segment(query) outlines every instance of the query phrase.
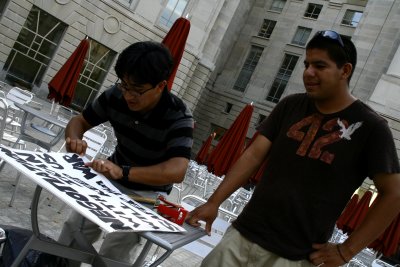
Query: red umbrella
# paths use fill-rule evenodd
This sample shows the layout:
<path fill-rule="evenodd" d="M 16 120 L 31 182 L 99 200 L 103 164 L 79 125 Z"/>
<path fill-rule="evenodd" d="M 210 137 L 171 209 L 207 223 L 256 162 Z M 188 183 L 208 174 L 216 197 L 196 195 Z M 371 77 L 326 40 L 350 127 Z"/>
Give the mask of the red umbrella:
<path fill-rule="evenodd" d="M 215 148 L 212 152 L 208 160 L 208 170 L 219 176 L 226 174 L 229 169 L 233 164 L 239 157 L 243 150 L 245 146 L 245 142 L 246 136 L 253 111 L 254 108 L 252 104 L 248 104 L 244 108 L 228 130 L 225 133 Z"/>
<path fill-rule="evenodd" d="M 344 227 L 351 217 L 354 210 L 357 205 L 359 199 L 359 195 L 358 194 L 354 194 L 352 198 L 350 199 L 336 223 L 338 228 L 343 230 L 344 228 Z"/>
<path fill-rule="evenodd" d="M 356 229 L 361 222 L 362 222 L 368 211 L 370 202 L 373 194 L 371 191 L 366 191 L 358 203 L 351 215 L 351 217 L 347 223 L 343 226 L 345 232 L 349 232 L 350 233 Z"/>
<path fill-rule="evenodd" d="M 48 99 L 54 99 L 54 101 L 59 103 L 65 106 L 69 106 L 71 104 L 74 93 L 78 80 L 84 61 L 87 52 L 89 48 L 89 40 L 84 38 L 79 45 L 56 74 L 53 78 L 48 85 L 49 90 Z"/>
<path fill-rule="evenodd" d="M 164 38 L 162 42 L 166 47 L 168 47 L 172 55 L 174 61 L 173 68 L 171 75 L 168 81 L 168 90 L 171 90 L 173 82 L 175 76 L 183 54 L 187 38 L 189 33 L 190 27 L 190 21 L 182 17 L 181 17 L 176 20 L 167 34 Z"/>
<path fill-rule="evenodd" d="M 195 161 L 199 164 L 205 164 L 208 156 L 209 149 L 213 140 L 215 137 L 215 132 L 213 132 L 207 139 L 203 144 L 196 156 Z"/>

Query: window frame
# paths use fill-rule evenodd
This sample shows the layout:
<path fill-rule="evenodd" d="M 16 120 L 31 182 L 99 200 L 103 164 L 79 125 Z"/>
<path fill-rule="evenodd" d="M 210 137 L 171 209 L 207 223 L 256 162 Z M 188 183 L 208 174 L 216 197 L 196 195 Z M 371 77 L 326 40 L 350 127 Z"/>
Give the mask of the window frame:
<path fill-rule="evenodd" d="M 309 38 L 311 34 L 312 30 L 312 28 L 310 28 L 302 26 L 298 26 L 294 35 L 292 39 L 291 44 L 300 46 L 304 47 L 306 45 Z M 301 35 L 301 37 L 299 41 L 295 40 L 295 39 L 300 33 Z M 308 34 L 306 38 L 304 40 L 304 36 L 307 34 Z M 302 33 L 298 32 L 302 30 L 303 31 Z"/>
<path fill-rule="evenodd" d="M 347 9 L 342 19 L 341 24 L 344 25 L 351 27 L 357 27 L 359 23 L 360 22 L 363 15 L 363 12 L 361 11 L 349 9 Z M 348 19 L 348 15 L 351 11 L 353 13 L 350 20 Z M 354 19 L 356 15 L 360 14 L 358 15 L 360 15 L 359 19 L 357 20 Z"/>
<path fill-rule="evenodd" d="M 266 100 L 274 103 L 278 103 L 285 90 L 296 67 L 299 60 L 300 56 L 295 54 L 285 53 L 285 54 L 279 69 L 272 83 L 269 91 L 267 95 Z M 287 68 L 283 67 L 286 63 L 288 57 L 291 57 L 288 63 L 287 64 Z M 290 69 L 291 64 L 293 59 L 295 59 L 294 65 L 292 69 Z M 278 83 L 276 88 L 274 88 L 276 83 Z"/>
<path fill-rule="evenodd" d="M 319 16 L 322 10 L 323 6 L 324 5 L 313 3 L 309 3 L 305 12 L 304 13 L 303 17 L 311 19 L 318 19 Z M 318 13 L 315 13 L 315 12 L 317 8 L 320 8 Z M 312 8 L 312 12 L 310 14 L 309 9 Z"/>
<path fill-rule="evenodd" d="M 190 2 L 190 0 L 166 0 L 165 3 L 164 7 L 161 12 L 158 21 L 158 25 L 165 28 L 169 29 L 178 18 L 183 16 L 186 12 Z M 179 15 L 174 19 L 172 18 L 178 5 L 183 2 L 185 2 L 184 7 Z M 167 10 L 169 5 L 173 6 L 173 9 L 169 10 Z M 168 14 L 166 13 L 170 13 L 170 15 L 168 15 L 168 18 L 164 17 L 164 14 Z M 174 5 L 173 1 L 174 2 L 176 3 Z"/>
<path fill-rule="evenodd" d="M 272 20 L 268 19 L 264 18 L 266 19 L 263 19 L 263 22 L 257 35 L 259 37 L 269 39 L 273 32 L 276 25 L 277 21 Z M 272 24 L 274 25 L 271 25 Z"/>
<path fill-rule="evenodd" d="M 5 79 L 25 87 L 31 89 L 35 86 L 40 86 L 59 46 L 63 39 L 68 27 L 69 26 L 56 17 L 34 5 L 33 5 L 21 29 L 7 58 L 3 67 L 5 73 Z"/>
<path fill-rule="evenodd" d="M 248 53 L 245 62 L 244 62 L 235 82 L 232 88 L 234 90 L 243 93 L 247 87 L 248 83 L 249 83 L 254 72 L 258 64 L 264 50 L 264 47 L 261 46 L 251 45 L 250 51 Z"/>
<path fill-rule="evenodd" d="M 272 11 L 281 13 L 283 10 L 287 2 L 286 0 L 273 0 L 269 8 L 269 11 Z"/>

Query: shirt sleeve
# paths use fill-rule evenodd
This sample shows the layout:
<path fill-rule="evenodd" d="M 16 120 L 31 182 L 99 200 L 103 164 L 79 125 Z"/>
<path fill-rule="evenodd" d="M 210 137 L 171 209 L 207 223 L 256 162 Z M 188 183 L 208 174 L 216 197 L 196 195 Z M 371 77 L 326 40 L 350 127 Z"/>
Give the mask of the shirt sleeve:
<path fill-rule="evenodd" d="M 257 127 L 257 131 L 258 131 L 263 135 L 268 138 L 272 143 L 278 134 L 279 130 L 279 125 L 281 124 L 285 109 L 287 105 L 288 100 L 288 96 L 287 98 L 282 99 L 275 107 L 266 119 Z"/>
<path fill-rule="evenodd" d="M 367 147 L 366 145 L 364 149 L 368 164 L 368 176 L 373 179 L 375 175 L 382 173 L 399 173 L 400 171 L 399 162 L 395 145 L 392 133 L 388 125 L 387 120 L 381 119 L 372 129 L 368 138 Z"/>
<path fill-rule="evenodd" d="M 85 119 L 90 125 L 95 126 L 96 126 L 109 120 L 108 116 L 107 107 L 108 100 L 106 95 L 110 93 L 107 89 L 105 92 L 104 92 L 90 104 L 82 111 L 82 114 Z"/>
<path fill-rule="evenodd" d="M 179 157 L 183 157 L 189 159 L 191 158 L 191 150 L 193 143 L 193 132 L 194 122 L 193 118 L 190 113 L 189 116 L 186 112 L 182 118 L 178 120 L 172 125 L 168 134 L 167 158 Z"/>

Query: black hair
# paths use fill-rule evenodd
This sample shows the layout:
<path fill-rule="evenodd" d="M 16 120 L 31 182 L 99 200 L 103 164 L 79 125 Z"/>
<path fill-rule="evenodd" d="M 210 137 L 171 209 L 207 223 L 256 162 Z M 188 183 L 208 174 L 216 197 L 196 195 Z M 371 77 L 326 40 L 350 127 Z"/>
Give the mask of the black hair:
<path fill-rule="evenodd" d="M 163 80 L 168 80 L 172 70 L 173 63 L 173 59 L 168 48 L 163 45 L 163 44 L 151 41 L 145 41 L 143 42 L 138 42 L 131 45 L 126 48 L 120 53 L 115 66 L 115 72 L 120 79 L 126 75 L 136 83 L 141 84 L 149 83 L 153 86 L 155 86 Z"/>
<path fill-rule="evenodd" d="M 306 46 L 306 50 L 311 49 L 319 49 L 327 51 L 327 53 L 330 59 L 335 62 L 338 68 L 344 67 L 342 66 L 347 63 L 352 63 L 352 70 L 350 75 L 348 78 L 348 83 L 350 83 L 351 78 L 354 72 L 357 62 L 357 51 L 355 46 L 353 42 L 349 38 L 343 37 L 341 38 L 343 42 L 344 47 L 342 47 L 340 43 L 336 40 L 331 39 L 326 37 L 316 35 L 316 36 L 311 39 Z"/>

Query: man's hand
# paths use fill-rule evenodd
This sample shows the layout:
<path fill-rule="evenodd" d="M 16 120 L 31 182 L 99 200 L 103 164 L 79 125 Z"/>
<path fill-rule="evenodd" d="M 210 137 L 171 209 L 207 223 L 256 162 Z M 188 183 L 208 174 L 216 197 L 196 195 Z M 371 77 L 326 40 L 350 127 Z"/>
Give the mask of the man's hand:
<path fill-rule="evenodd" d="M 66 141 L 66 145 L 65 145 L 67 152 L 77 153 L 78 154 L 82 156 L 85 155 L 87 147 L 87 145 L 86 141 L 79 139 L 72 139 L 69 137 L 67 137 L 65 141 Z"/>
<path fill-rule="evenodd" d="M 115 180 L 122 179 L 123 174 L 122 173 L 122 168 L 112 162 L 108 160 L 97 160 L 97 159 L 87 163 L 84 165 L 90 167 L 93 169 L 98 172 L 103 174 L 107 178 Z"/>
<path fill-rule="evenodd" d="M 323 244 L 313 244 L 314 252 L 310 254 L 310 262 L 316 266 L 327 267 L 337 267 L 346 264 L 346 261 L 350 261 L 347 257 L 345 262 L 344 256 L 339 255 L 339 250 L 343 247 L 341 246 L 338 250 L 337 244 L 327 243 Z"/>
<path fill-rule="evenodd" d="M 196 208 L 192 211 L 190 212 L 186 221 L 193 226 L 199 227 L 200 225 L 199 220 L 202 220 L 206 222 L 206 226 L 205 229 L 208 235 L 211 235 L 211 227 L 213 222 L 217 216 L 218 214 L 218 206 L 215 205 L 208 202 Z"/>

